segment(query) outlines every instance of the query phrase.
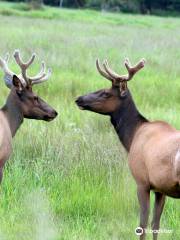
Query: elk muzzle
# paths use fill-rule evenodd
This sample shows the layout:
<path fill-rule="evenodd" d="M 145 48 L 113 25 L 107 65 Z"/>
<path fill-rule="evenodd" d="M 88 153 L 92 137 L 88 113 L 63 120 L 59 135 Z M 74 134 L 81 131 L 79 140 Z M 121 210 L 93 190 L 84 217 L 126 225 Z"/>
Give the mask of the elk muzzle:
<path fill-rule="evenodd" d="M 82 110 L 90 110 L 90 107 L 88 103 L 84 98 L 85 97 L 81 96 L 77 98 L 75 102 L 76 102 L 77 106 Z"/>
<path fill-rule="evenodd" d="M 58 113 L 54 110 L 43 117 L 45 118 L 42 120 L 48 121 L 48 122 L 53 120 L 57 117 Z"/>
<path fill-rule="evenodd" d="M 84 110 L 83 104 L 84 106 L 83 99 L 82 97 L 78 97 L 75 101 L 78 107 L 82 110 Z"/>

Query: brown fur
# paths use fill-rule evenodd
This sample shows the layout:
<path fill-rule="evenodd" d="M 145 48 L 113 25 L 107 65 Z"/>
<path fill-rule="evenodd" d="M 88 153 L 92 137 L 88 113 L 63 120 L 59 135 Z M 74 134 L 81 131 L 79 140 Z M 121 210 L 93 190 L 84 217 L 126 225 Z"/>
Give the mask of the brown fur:
<path fill-rule="evenodd" d="M 173 128 L 168 124 L 160 121 L 150 122 L 142 124 L 137 130 L 134 137 L 130 150 L 129 155 L 129 165 L 132 173 L 138 185 L 146 185 L 146 187 L 155 191 L 160 192 L 171 197 L 175 197 L 180 198 L 180 188 L 179 184 L 180 180 L 175 171 L 175 165 L 174 163 L 176 154 L 180 147 L 180 131 L 178 131 Z"/>
<path fill-rule="evenodd" d="M 41 99 L 36 95 L 32 92 L 32 88 L 28 87 L 23 87 L 23 86 L 18 78 L 15 75 L 13 78 L 13 85 L 11 89 L 10 93 L 4 106 L 0 111 L 0 181 L 2 180 L 3 168 L 5 163 L 11 155 L 12 149 L 12 139 L 18 129 L 22 123 L 24 118 L 29 118 L 49 121 L 52 120 L 57 116 L 57 112 Z"/>
<path fill-rule="evenodd" d="M 0 125 L 0 168 L 4 168 L 3 167 L 6 161 L 9 157 L 11 153 L 12 149 L 12 137 L 10 128 L 6 117 L 3 113 L 4 112 L 0 111 L 0 120 L 1 124 Z"/>
<path fill-rule="evenodd" d="M 112 81 L 112 86 L 110 89 L 102 90 L 79 97 L 76 102 L 79 107 L 84 110 L 89 110 L 98 113 L 111 116 L 111 121 L 118 135 L 121 142 L 128 152 L 128 163 L 133 176 L 137 184 L 137 193 L 140 206 L 140 225 L 144 230 L 147 226 L 148 222 L 150 199 L 150 190 L 153 190 L 155 194 L 155 201 L 153 214 L 152 227 L 153 230 L 159 230 L 160 220 L 165 201 L 165 196 L 169 196 L 175 198 L 180 198 L 180 132 L 165 122 L 161 121 L 150 122 L 139 113 L 127 88 L 122 90 L 122 79 L 126 78 L 123 76 L 119 76 L 109 69 L 104 64 L 104 70 L 100 68 L 98 61 L 97 63 L 98 71 L 106 78 Z M 153 239 L 157 240 L 157 232 L 153 232 Z M 143 230 L 143 233 L 140 237 L 141 240 L 145 239 L 145 233 Z M 132 72 L 138 64 L 134 67 L 130 67 Z M 119 88 L 117 85 L 119 78 Z M 116 81 L 114 81 L 113 76 Z"/>

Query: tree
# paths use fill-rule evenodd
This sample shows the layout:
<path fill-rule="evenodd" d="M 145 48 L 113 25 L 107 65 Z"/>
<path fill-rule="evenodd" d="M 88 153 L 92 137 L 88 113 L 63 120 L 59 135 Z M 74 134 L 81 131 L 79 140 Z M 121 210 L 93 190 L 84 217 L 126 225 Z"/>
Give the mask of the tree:
<path fill-rule="evenodd" d="M 63 0 L 60 0 L 59 2 L 59 6 L 62 7 L 63 5 Z"/>
<path fill-rule="evenodd" d="M 42 8 L 43 2 L 43 0 L 28 0 L 28 2 L 30 5 L 32 9 L 38 9 Z"/>
<path fill-rule="evenodd" d="M 103 9 L 113 11 L 131 12 L 144 13 L 142 14 L 152 13 L 156 10 L 171 11 L 180 11 L 180 0 L 43 0 L 7 0 L 5 1 L 18 2 L 29 2 L 32 6 L 32 8 L 36 8 L 36 9 L 41 7 L 43 2 L 48 5 L 55 6 L 75 8 L 80 7 L 86 7 L 90 8 Z"/>

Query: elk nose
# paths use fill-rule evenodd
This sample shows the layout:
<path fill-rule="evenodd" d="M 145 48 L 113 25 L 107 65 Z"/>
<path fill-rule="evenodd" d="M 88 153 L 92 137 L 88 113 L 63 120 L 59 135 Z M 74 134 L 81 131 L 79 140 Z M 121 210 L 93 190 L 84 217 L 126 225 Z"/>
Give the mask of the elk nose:
<path fill-rule="evenodd" d="M 50 118 L 55 119 L 53 118 L 57 118 L 55 117 L 59 114 L 54 110 L 53 110 L 50 115 Z"/>
<path fill-rule="evenodd" d="M 77 105 L 81 105 L 83 102 L 83 98 L 82 97 L 78 97 L 75 102 L 76 102 Z"/>
<path fill-rule="evenodd" d="M 53 112 L 54 116 L 55 117 L 59 114 L 55 111 Z"/>

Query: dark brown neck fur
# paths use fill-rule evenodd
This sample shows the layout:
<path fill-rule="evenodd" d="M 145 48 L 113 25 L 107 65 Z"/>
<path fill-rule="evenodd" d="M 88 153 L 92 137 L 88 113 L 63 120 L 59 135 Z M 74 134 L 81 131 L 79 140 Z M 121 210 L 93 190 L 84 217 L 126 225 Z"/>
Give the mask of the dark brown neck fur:
<path fill-rule="evenodd" d="M 136 107 L 132 98 L 130 92 L 128 92 L 126 97 L 125 98 L 122 102 L 122 104 L 119 109 L 111 114 L 111 122 L 113 125 L 118 135 L 121 142 L 127 151 L 129 152 L 133 139 L 134 136 L 136 131 L 140 125 L 144 123 L 149 121 L 143 117 L 139 112 Z"/>
<path fill-rule="evenodd" d="M 22 123 L 23 121 L 23 115 L 19 101 L 17 94 L 16 95 L 15 91 L 11 90 L 10 94 L 9 95 L 6 103 L 2 109 L 1 109 L 2 111 L 5 115 L 8 121 L 10 128 L 12 136 L 13 137 L 15 136 L 16 132 Z"/>

